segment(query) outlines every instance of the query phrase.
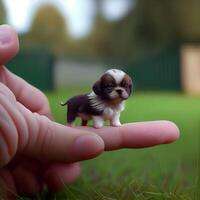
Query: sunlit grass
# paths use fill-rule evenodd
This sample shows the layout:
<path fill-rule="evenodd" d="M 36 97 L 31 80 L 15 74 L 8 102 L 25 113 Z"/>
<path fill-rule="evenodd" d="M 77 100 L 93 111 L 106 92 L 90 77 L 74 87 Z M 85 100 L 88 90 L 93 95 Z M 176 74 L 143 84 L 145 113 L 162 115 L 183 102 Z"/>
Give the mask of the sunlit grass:
<path fill-rule="evenodd" d="M 177 93 L 144 92 L 134 94 L 132 98 L 127 101 L 126 108 L 121 117 L 123 123 L 132 122 L 164 119 L 173 121 L 178 125 L 181 131 L 181 135 L 179 140 L 173 144 L 163 145 L 155 147 L 143 149 L 125 150 L 107 152 L 93 160 L 86 161 L 82 163 L 82 174 L 79 180 L 74 185 L 67 187 L 62 193 L 54 195 L 47 193 L 40 195 L 35 199 L 59 199 L 82 200 L 131 200 L 135 199 L 142 200 L 150 199 L 155 200 L 160 199 L 179 200 L 189 200 L 198 199 L 197 195 L 199 186 L 199 169 L 198 165 L 199 157 L 199 143 L 198 143 L 200 132 L 200 97 L 190 97 Z M 53 93 L 47 93 L 55 120 L 65 125 L 66 117 L 66 108 L 59 105 L 61 100 L 65 100 L 72 95 L 83 93 L 88 90 L 76 89 Z"/>

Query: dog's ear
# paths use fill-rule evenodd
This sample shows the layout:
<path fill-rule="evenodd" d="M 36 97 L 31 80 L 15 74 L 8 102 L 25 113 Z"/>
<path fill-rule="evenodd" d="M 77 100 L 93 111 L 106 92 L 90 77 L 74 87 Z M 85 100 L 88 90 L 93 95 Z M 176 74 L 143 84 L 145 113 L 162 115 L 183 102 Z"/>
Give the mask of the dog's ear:
<path fill-rule="evenodd" d="M 101 80 L 99 80 L 95 82 L 93 86 L 93 90 L 96 95 L 101 95 Z"/>
<path fill-rule="evenodd" d="M 129 94 L 130 96 L 133 92 L 134 88 L 132 79 L 129 77 L 129 82 L 130 94 Z"/>

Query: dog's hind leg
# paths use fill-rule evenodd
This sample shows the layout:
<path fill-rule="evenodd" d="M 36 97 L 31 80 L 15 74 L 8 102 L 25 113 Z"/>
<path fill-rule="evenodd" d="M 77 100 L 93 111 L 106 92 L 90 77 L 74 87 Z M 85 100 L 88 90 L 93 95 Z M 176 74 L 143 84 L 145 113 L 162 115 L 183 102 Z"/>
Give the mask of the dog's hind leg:
<path fill-rule="evenodd" d="M 67 126 L 73 127 L 74 126 L 74 122 L 77 116 L 77 113 L 75 109 L 71 108 L 68 106 L 67 115 Z"/>
<path fill-rule="evenodd" d="M 88 120 L 86 120 L 82 119 L 81 125 L 83 126 L 87 126 L 88 122 Z"/>

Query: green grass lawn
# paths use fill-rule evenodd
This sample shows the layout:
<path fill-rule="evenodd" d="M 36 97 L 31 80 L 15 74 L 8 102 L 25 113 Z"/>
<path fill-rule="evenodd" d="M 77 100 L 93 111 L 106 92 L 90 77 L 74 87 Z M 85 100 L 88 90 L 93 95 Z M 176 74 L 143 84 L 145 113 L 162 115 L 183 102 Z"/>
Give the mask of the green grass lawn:
<path fill-rule="evenodd" d="M 37 199 L 63 199 L 86 200 L 141 200 L 145 199 L 152 200 L 162 199 L 181 200 L 198 200 L 198 187 L 200 190 L 199 177 L 199 154 L 200 116 L 200 97 L 191 97 L 178 93 L 143 92 L 134 94 L 132 98 L 127 101 L 126 108 L 122 115 L 121 120 L 123 123 L 153 120 L 170 120 L 176 123 L 179 127 L 181 131 L 181 135 L 179 140 L 172 144 L 158 146 L 150 148 L 129 150 L 131 149 L 120 150 L 111 152 L 107 152 L 95 159 L 82 162 L 82 173 L 80 179 L 73 185 L 67 187 L 62 193 L 52 196 L 47 193 Z M 62 100 L 66 100 L 70 95 L 79 94 L 81 90 L 77 90 L 71 91 L 65 90 L 65 92 L 47 93 L 56 121 L 65 124 L 66 118 L 66 112 L 65 107 L 61 107 L 58 103 Z"/>

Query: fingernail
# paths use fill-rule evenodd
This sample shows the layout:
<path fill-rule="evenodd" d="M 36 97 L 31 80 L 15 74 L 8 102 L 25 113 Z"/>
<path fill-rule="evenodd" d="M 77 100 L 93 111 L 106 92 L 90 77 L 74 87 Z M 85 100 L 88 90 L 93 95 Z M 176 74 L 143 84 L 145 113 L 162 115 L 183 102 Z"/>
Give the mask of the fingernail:
<path fill-rule="evenodd" d="M 89 159 L 100 154 L 104 149 L 104 143 L 102 139 L 99 136 L 95 135 L 84 135 L 77 138 L 74 143 L 74 151 L 76 155 L 79 158 L 85 159 Z"/>
<path fill-rule="evenodd" d="M 11 34 L 9 30 L 5 27 L 0 27 L 0 45 L 3 45 L 9 43 L 11 39 Z"/>

